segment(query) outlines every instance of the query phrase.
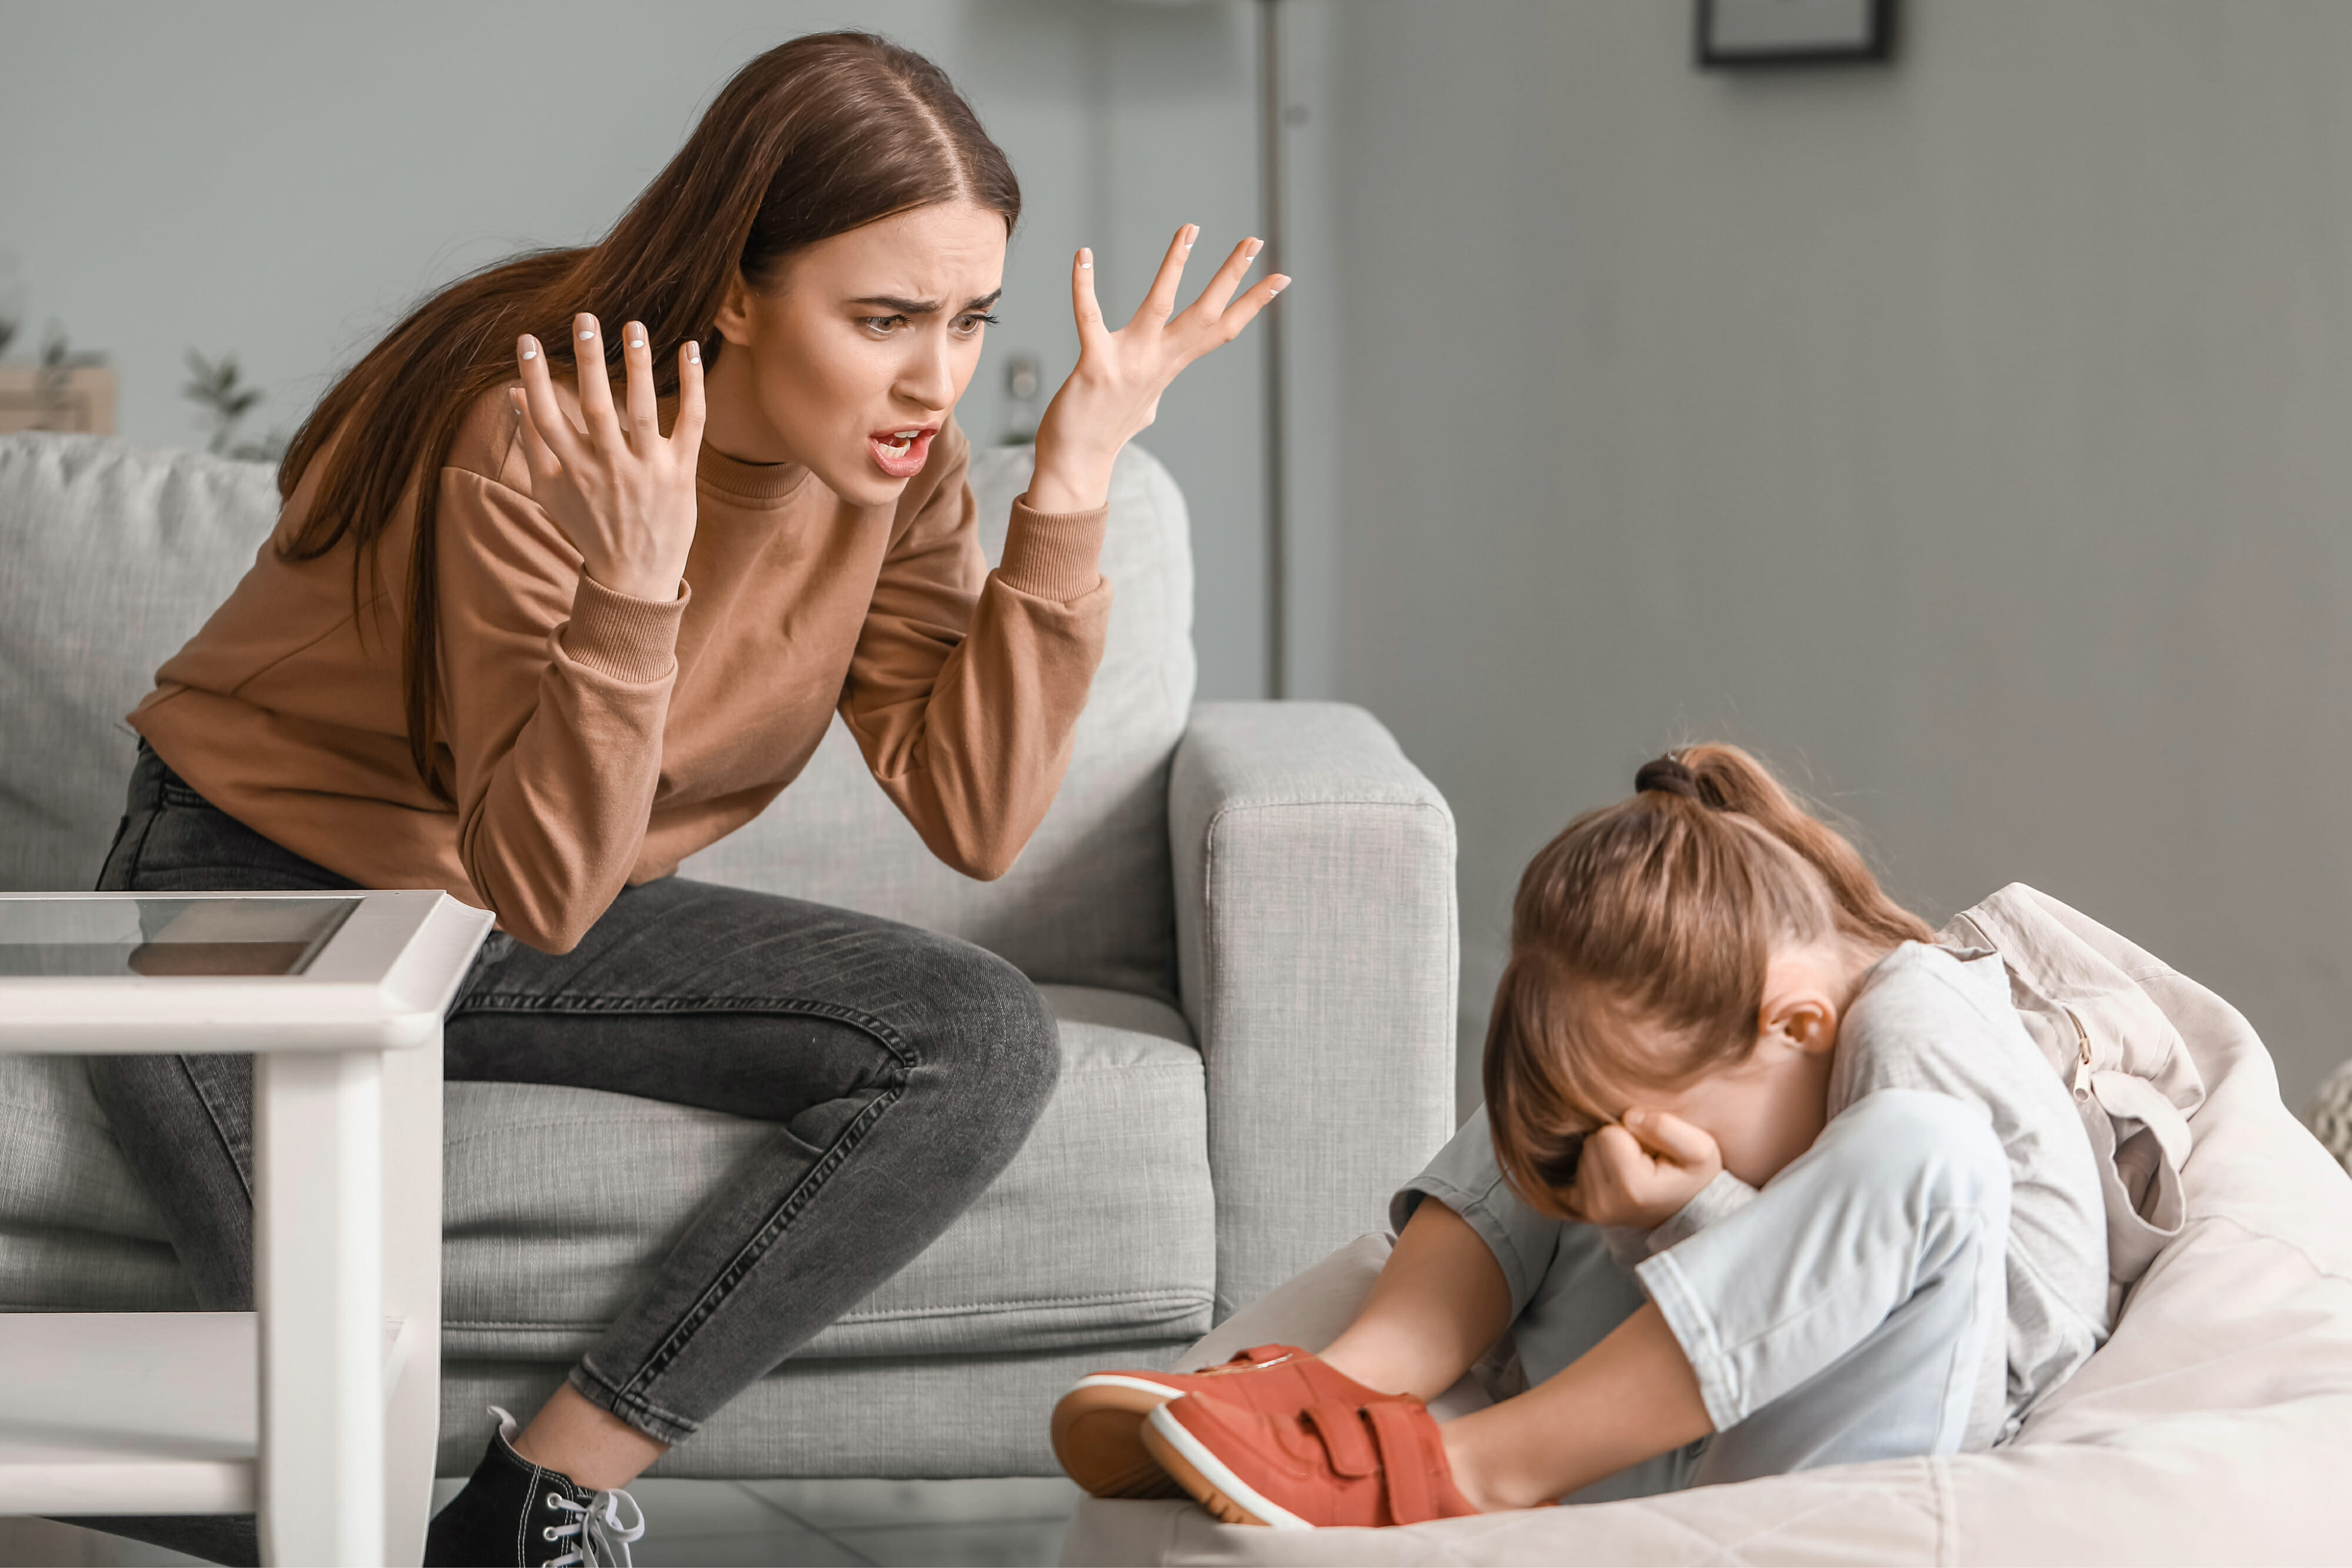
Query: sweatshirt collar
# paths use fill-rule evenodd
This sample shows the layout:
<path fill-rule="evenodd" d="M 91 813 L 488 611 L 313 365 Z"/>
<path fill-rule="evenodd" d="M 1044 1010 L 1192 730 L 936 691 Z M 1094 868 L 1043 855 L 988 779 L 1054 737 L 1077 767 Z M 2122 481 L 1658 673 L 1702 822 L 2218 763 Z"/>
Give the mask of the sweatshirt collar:
<path fill-rule="evenodd" d="M 794 495 L 811 476 L 811 470 L 796 462 L 768 465 L 751 464 L 725 455 L 706 443 L 698 450 L 697 475 L 698 484 L 744 506 L 761 510 L 779 506 Z"/>

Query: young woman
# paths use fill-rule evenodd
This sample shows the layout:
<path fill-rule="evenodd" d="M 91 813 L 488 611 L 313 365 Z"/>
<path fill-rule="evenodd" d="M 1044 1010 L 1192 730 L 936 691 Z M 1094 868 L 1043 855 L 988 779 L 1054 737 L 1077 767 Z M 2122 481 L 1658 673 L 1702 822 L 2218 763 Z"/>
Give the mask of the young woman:
<path fill-rule="evenodd" d="M 449 287 L 400 324 L 324 398 L 281 466 L 282 520 L 248 574 L 131 717 L 144 741 L 103 888 L 171 891 L 437 886 L 497 914 L 499 925 L 447 1019 L 446 1076 L 583 1086 L 709 1107 L 779 1124 L 764 1154 L 698 1216 L 637 1298 L 526 1427 L 507 1427 L 431 1533 L 428 1562 L 473 1564 L 564 1557 L 619 1517 L 612 1492 L 928 1246 L 1016 1153 L 1054 1087 L 1055 1023 L 1024 977 L 980 948 L 879 919 L 674 877 L 679 860 L 754 818 L 802 769 L 837 710 L 883 786 L 942 861 L 982 879 L 1009 867 L 1053 799 L 1103 642 L 1110 594 L 1097 568 L 1111 464 L 1184 364 L 1233 338 L 1287 282 L 1275 276 L 1236 294 L 1259 245 L 1239 245 L 1189 309 L 1174 308 L 1193 227 L 1180 231 L 1141 308 L 1122 330 L 1105 328 L 1087 250 L 1071 264 L 1080 360 L 1040 424 L 1032 486 L 1013 507 L 1002 566 L 985 570 L 954 406 L 974 371 L 1020 203 L 1011 167 L 937 67 L 876 37 L 801 37 L 751 62 L 721 92 L 681 151 L 599 245 L 525 256 Z M 117 1134 L 159 1204 L 204 1307 L 241 1309 L 252 1296 L 250 1062 L 172 1057 L 100 1060 L 92 1073 Z"/>
<path fill-rule="evenodd" d="M 1630 800 L 1572 822 L 1526 870 L 1487 1040 L 1485 1109 L 1394 1202 L 1400 1241 L 1355 1322 L 1320 1355 L 1269 1345 L 1203 1375 L 1109 1374 L 1085 1380 L 1056 1412 L 1056 1451 L 1089 1490 L 1135 1493 L 1162 1472 L 1230 1522 L 1382 1525 L 1544 1503 L 1611 1482 L 1584 1501 L 1885 1458 L 1988 1448 L 2088 1358 L 2110 1329 L 2105 1212 L 2094 1153 L 2070 1097 L 2016 1015 L 2000 956 L 1932 946 L 1926 925 L 1885 898 L 1859 855 L 1737 747 L 1707 745 L 1646 765 Z M 1423 1408 L 1508 1331 L 1531 1390 L 1441 1427 Z"/>

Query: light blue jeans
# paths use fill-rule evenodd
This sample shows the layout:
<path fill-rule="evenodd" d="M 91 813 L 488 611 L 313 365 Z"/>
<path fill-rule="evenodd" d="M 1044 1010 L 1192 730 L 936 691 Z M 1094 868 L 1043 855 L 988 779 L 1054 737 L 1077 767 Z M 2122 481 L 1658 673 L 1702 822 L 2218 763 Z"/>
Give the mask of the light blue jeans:
<path fill-rule="evenodd" d="M 1926 1092 L 1887 1090 L 1867 1095 L 1831 1121 L 1811 1148 L 1776 1176 L 1748 1206 L 1627 1270 L 1597 1228 L 1549 1219 L 1527 1207 L 1500 1175 L 1483 1109 L 1392 1203 L 1391 1218 L 1399 1231 L 1422 1196 L 1435 1197 L 1470 1223 L 1494 1252 L 1513 1293 L 1513 1338 L 1530 1387 L 1559 1373 L 1649 1300 L 1655 1301 L 1695 1369 L 1716 1433 L 1697 1445 L 1632 1468 L 1568 1500 L 1597 1501 L 1869 1459 L 1947 1454 L 1990 1444 L 2002 1416 L 2006 1366 L 2006 1249 L 2011 1178 L 2005 1153 L 1988 1124 L 1955 1099 Z"/>

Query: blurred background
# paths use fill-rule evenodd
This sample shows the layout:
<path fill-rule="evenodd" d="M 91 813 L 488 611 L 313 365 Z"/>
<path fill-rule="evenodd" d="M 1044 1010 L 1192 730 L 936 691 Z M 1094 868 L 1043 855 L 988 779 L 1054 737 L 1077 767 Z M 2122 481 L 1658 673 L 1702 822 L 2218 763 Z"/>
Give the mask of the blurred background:
<path fill-rule="evenodd" d="M 1465 1112 L 1517 867 L 1574 812 L 1622 796 L 1638 764 L 1675 741 L 1725 737 L 1759 747 L 1857 826 L 1897 894 L 1934 919 L 2025 879 L 2116 926 L 2237 1002 L 2269 1040 L 2294 1104 L 2343 1056 L 2352 757 L 2343 711 L 2352 634 L 2352 7 L 2278 0 L 1905 0 L 1892 63 L 1733 73 L 1695 68 L 1688 0 L 934 0 L 928 4 L 136 5 L 0 0 L 0 312 L 23 323 L 3 370 L 102 354 L 114 428 L 135 443 L 263 450 L 422 291 L 516 247 L 592 240 L 671 153 L 717 86 L 749 56 L 793 34 L 845 23 L 878 28 L 940 60 L 1013 158 L 1027 196 L 1003 314 L 961 417 L 978 442 L 1017 437 L 1075 357 L 1061 268 L 1071 248 L 1097 246 L 1107 308 L 1123 315 L 1177 224 L 1201 222 L 1210 253 L 1276 217 L 1294 287 L 1279 306 L 1280 408 L 1267 407 L 1266 330 L 1188 372 L 1144 439 L 1185 487 L 1195 528 L 1203 697 L 1323 696 L 1367 705 L 1448 795 L 1462 825 Z M 1007 390 L 1021 357 L 1043 373 L 1034 400 Z"/>

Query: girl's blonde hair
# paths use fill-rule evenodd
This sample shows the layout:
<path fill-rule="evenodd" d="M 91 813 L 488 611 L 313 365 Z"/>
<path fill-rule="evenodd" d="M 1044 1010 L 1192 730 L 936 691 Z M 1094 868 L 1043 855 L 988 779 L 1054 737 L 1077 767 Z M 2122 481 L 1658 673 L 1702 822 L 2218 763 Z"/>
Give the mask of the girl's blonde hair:
<path fill-rule="evenodd" d="M 1887 898 L 1854 846 L 1801 806 L 1762 763 L 1738 747 L 1710 744 L 1682 748 L 1643 768 L 1631 800 L 1579 816 L 1528 865 L 1515 898 L 1510 960 L 1497 988 L 1484 1058 L 1485 1097 L 1498 1162 L 1520 1194 L 1541 1210 L 1558 1212 L 1552 1195 L 1571 1184 L 1585 1134 L 1616 1114 L 1605 1101 L 1610 1085 L 1670 1088 L 1744 1061 L 1756 1048 L 1768 965 L 1774 948 L 1839 936 L 1887 946 L 1931 937 L 1925 923 Z"/>

